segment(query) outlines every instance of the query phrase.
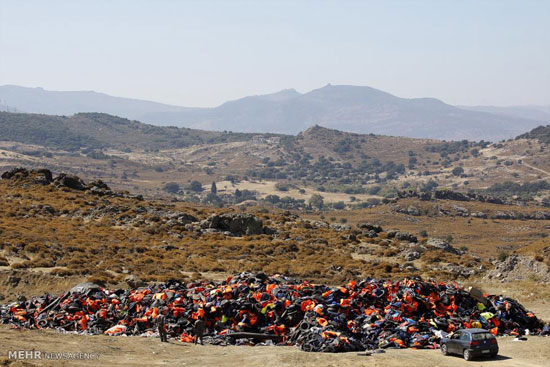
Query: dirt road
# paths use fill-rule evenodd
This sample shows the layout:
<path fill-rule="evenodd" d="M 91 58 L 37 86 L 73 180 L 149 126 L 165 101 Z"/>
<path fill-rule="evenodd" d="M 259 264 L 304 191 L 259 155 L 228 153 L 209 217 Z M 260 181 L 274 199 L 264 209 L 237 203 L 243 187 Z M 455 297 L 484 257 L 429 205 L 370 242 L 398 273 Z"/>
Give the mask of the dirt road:
<path fill-rule="evenodd" d="M 162 365 L 195 366 L 229 366 L 250 367 L 309 366 L 313 367 L 332 366 L 366 366 L 389 367 L 438 366 L 452 367 L 457 366 L 514 366 L 518 367 L 543 366 L 550 366 L 550 337 L 531 337 L 525 342 L 514 342 L 512 337 L 499 338 L 501 353 L 498 359 L 467 362 L 459 357 L 445 357 L 437 350 L 389 350 L 385 353 L 368 356 L 361 356 L 356 353 L 332 354 L 302 352 L 298 348 L 269 346 L 261 347 L 238 346 L 234 347 L 206 346 L 195 346 L 174 341 L 167 344 L 161 344 L 157 338 L 91 336 L 59 334 L 54 331 L 18 331 L 1 324 L 0 329 L 0 366 L 7 366 L 139 366 Z M 91 360 L 18 360 L 8 359 L 8 351 L 33 349 L 45 352 L 74 352 L 99 353 L 99 358 Z"/>

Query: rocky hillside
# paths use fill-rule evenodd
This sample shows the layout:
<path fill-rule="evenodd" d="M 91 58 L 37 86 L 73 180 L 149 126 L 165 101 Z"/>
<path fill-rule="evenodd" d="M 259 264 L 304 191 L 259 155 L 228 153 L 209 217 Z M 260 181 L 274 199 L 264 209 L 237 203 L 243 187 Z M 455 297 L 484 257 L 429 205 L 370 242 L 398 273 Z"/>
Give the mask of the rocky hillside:
<path fill-rule="evenodd" d="M 75 174 L 87 179 L 100 178 L 114 188 L 134 191 L 151 196 L 170 196 L 190 201 L 214 204 L 236 204 L 246 200 L 267 201 L 282 208 L 305 208 L 313 194 L 322 196 L 326 204 L 370 206 L 373 201 L 394 197 L 403 189 L 423 191 L 445 188 L 464 192 L 480 190 L 495 196 L 521 196 L 541 201 L 549 196 L 550 162 L 546 159 L 548 144 L 534 131 L 515 140 L 498 143 L 459 141 L 455 142 L 348 133 L 315 126 L 295 136 L 262 134 L 237 134 L 152 126 L 103 114 L 80 114 L 70 117 L 24 114 L 0 113 L 0 167 L 8 169 L 22 165 L 35 168 L 46 167 L 54 171 Z M 217 196 L 209 195 L 212 181 L 218 184 Z M 197 181 L 202 187 L 191 190 L 192 181 Z"/>
<path fill-rule="evenodd" d="M 452 246 L 435 241 L 425 241 L 409 233 L 386 229 L 369 223 L 351 225 L 306 219 L 290 212 L 241 211 L 230 208 L 221 210 L 181 203 L 170 204 L 149 200 L 124 192 L 113 191 L 101 181 L 86 183 L 76 176 L 61 174 L 54 177 L 49 170 L 18 169 L 3 173 L 0 183 L 0 194 L 3 199 L 0 208 L 0 262 L 3 270 L 40 271 L 56 276 L 83 276 L 95 281 L 107 283 L 141 280 L 160 280 L 190 277 L 195 273 L 212 274 L 238 273 L 245 270 L 287 274 L 314 280 L 335 282 L 358 277 L 371 276 L 396 278 L 410 275 L 429 276 L 437 273 L 439 278 L 468 277 L 479 272 L 484 261 Z"/>

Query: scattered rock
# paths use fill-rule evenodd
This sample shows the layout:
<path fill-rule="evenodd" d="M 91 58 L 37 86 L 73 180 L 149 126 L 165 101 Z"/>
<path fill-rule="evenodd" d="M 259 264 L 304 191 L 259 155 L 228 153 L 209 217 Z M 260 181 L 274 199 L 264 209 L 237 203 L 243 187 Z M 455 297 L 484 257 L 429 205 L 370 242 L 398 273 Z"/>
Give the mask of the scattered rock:
<path fill-rule="evenodd" d="M 365 229 L 369 231 L 374 231 L 375 233 L 379 233 L 383 230 L 381 226 L 380 225 L 372 224 L 368 222 L 358 223 L 357 227 L 361 229 Z"/>
<path fill-rule="evenodd" d="M 408 261 L 412 261 L 416 260 L 420 258 L 422 254 L 419 252 L 412 249 L 407 249 L 403 251 L 398 255 L 401 257 L 405 260 Z"/>
<path fill-rule="evenodd" d="M 427 240 L 426 246 L 430 247 L 444 250 L 444 251 L 456 254 L 460 254 L 461 252 L 446 241 L 442 239 L 435 238 L 431 238 Z"/>
<path fill-rule="evenodd" d="M 10 275 L 8 278 L 8 280 L 9 284 L 13 287 L 16 287 L 19 283 L 21 279 L 21 278 L 18 277 L 14 275 Z"/>
<path fill-rule="evenodd" d="M 214 214 L 207 219 L 202 221 L 200 225 L 202 229 L 213 229 L 219 231 L 227 231 L 235 235 L 241 236 L 242 235 L 258 235 L 263 233 L 263 221 L 251 214 L 238 214 L 226 213 L 224 214 Z"/>
<path fill-rule="evenodd" d="M 54 180 L 54 184 L 58 186 L 59 187 L 65 187 L 76 190 L 82 191 L 86 189 L 86 185 L 85 184 L 81 178 L 75 175 L 69 175 L 64 173 L 60 173 Z"/>
<path fill-rule="evenodd" d="M 19 167 L 2 173 L 1 178 L 5 180 L 21 180 L 25 179 L 30 180 L 35 183 L 46 185 L 52 182 L 52 174 L 50 170 L 46 169 L 42 169 L 28 170 L 24 168 Z"/>
<path fill-rule="evenodd" d="M 273 228 L 266 226 L 264 226 L 263 229 L 263 233 L 269 235 L 273 235 L 277 233 L 277 231 Z"/>
<path fill-rule="evenodd" d="M 77 285 L 70 289 L 70 293 L 83 293 L 87 294 L 90 292 L 97 291 L 95 290 L 100 290 L 100 286 L 97 284 L 89 282 L 88 282 L 78 284 Z"/>
<path fill-rule="evenodd" d="M 20 294 L 16 296 L 17 301 L 21 303 L 26 302 L 27 300 L 27 299 L 24 295 Z"/>
<path fill-rule="evenodd" d="M 526 280 L 535 280 L 542 283 L 550 283 L 550 267 L 546 264 L 535 259 L 534 257 L 514 254 L 510 254 L 504 261 L 495 263 L 495 268 L 489 271 L 486 276 L 487 279 L 498 279 L 507 282 L 507 281 Z"/>
<path fill-rule="evenodd" d="M 397 231 L 398 230 L 394 230 L 387 232 L 388 239 L 389 238 L 394 238 L 399 241 L 406 241 L 415 243 L 418 241 L 417 237 L 407 232 Z"/>
<path fill-rule="evenodd" d="M 414 216 L 420 216 L 420 211 L 417 207 L 410 205 L 407 209 L 407 214 Z"/>
<path fill-rule="evenodd" d="M 350 230 L 353 228 L 349 225 L 342 224 L 336 223 L 332 223 L 331 222 L 330 227 L 338 232 L 347 231 L 345 230 Z"/>
<path fill-rule="evenodd" d="M 435 198 L 438 199 L 446 200 L 463 201 L 469 201 L 472 199 L 471 198 L 464 194 L 450 190 L 436 190 L 434 194 Z"/>
<path fill-rule="evenodd" d="M 467 208 L 456 205 L 453 205 L 452 208 L 455 212 L 455 215 L 464 217 L 468 217 L 470 216 L 470 212 Z"/>
<path fill-rule="evenodd" d="M 368 230 L 370 231 L 362 231 L 361 233 L 364 237 L 369 238 L 373 238 L 378 237 L 378 233 L 377 232 L 373 230 Z"/>
<path fill-rule="evenodd" d="M 134 275 L 129 275 L 125 277 L 124 280 L 128 286 L 135 289 L 136 288 L 143 287 L 147 285 L 147 283 L 142 280 L 138 277 Z"/>

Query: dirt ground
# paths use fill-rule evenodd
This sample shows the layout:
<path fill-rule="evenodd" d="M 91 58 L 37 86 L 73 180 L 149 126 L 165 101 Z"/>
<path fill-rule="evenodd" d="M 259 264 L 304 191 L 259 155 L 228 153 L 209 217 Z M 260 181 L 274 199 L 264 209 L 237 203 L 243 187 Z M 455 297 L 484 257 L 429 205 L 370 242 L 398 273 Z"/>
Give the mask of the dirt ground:
<path fill-rule="evenodd" d="M 550 366 L 550 337 L 530 337 L 528 341 L 514 342 L 512 337 L 499 337 L 500 356 L 493 360 L 477 360 L 468 363 L 458 356 L 444 356 L 437 350 L 403 350 L 387 349 L 386 353 L 367 356 L 356 353 L 332 354 L 303 352 L 295 347 L 255 346 L 233 346 L 229 347 L 213 346 L 196 346 L 173 340 L 166 344 L 161 344 L 157 338 L 93 336 L 67 334 L 59 334 L 54 331 L 18 331 L 4 325 L 0 327 L 0 366 L 137 366 L 164 365 L 195 366 L 237 366 L 241 367 L 256 366 L 268 367 L 283 366 L 377 366 L 381 367 L 446 366 Z M 33 349 L 45 352 L 70 352 L 99 353 L 99 358 L 88 360 L 18 360 L 8 359 L 7 355 L 8 351 Z"/>

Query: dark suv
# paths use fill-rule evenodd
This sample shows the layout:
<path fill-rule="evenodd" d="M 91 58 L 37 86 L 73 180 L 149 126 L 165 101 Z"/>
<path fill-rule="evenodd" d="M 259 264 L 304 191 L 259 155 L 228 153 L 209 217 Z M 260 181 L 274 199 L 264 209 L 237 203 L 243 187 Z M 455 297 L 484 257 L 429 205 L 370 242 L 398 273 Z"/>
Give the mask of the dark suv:
<path fill-rule="evenodd" d="M 465 360 L 470 360 L 476 357 L 486 356 L 493 357 L 497 355 L 499 350 L 497 341 L 494 335 L 487 330 L 483 329 L 462 329 L 457 331 L 449 337 L 442 338 L 441 343 L 441 350 L 444 355 L 453 354 L 459 354 L 463 356 Z"/>

